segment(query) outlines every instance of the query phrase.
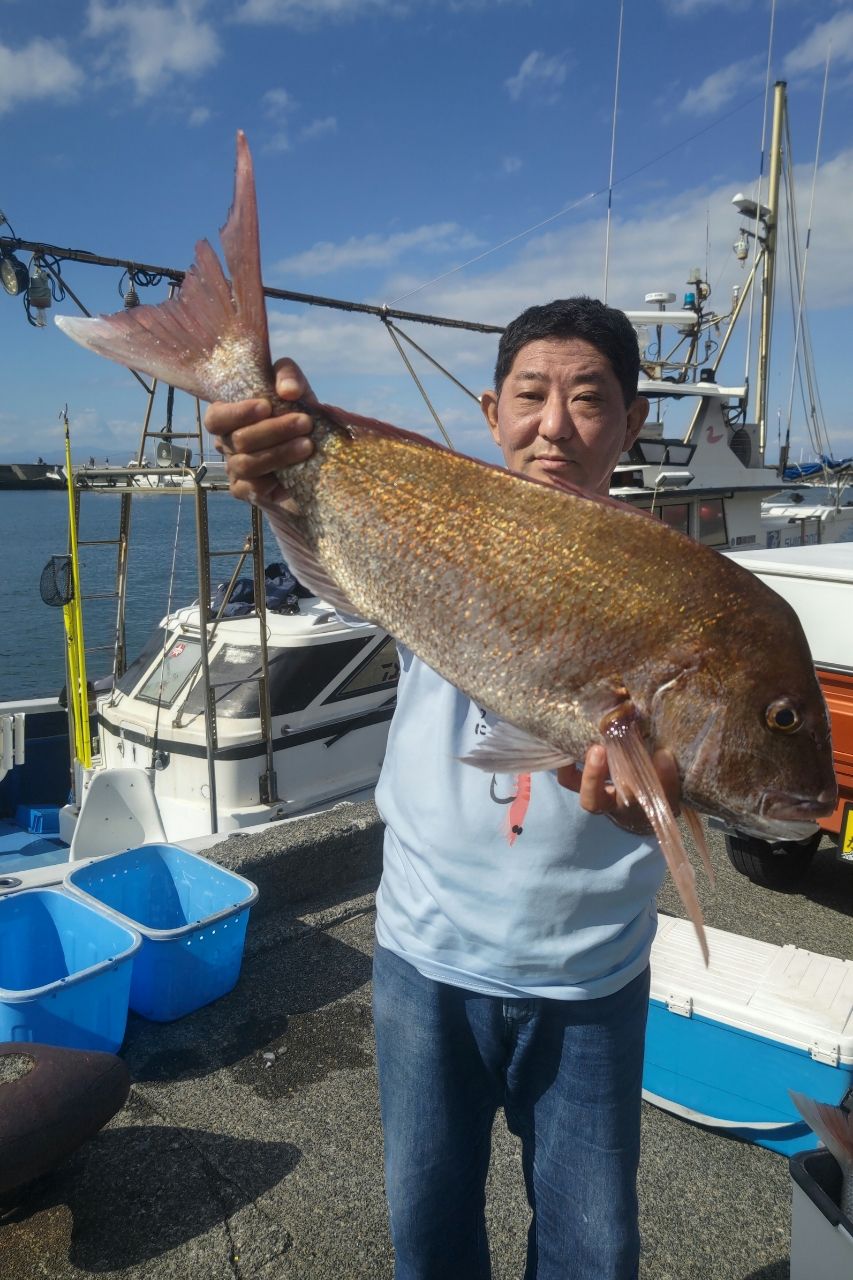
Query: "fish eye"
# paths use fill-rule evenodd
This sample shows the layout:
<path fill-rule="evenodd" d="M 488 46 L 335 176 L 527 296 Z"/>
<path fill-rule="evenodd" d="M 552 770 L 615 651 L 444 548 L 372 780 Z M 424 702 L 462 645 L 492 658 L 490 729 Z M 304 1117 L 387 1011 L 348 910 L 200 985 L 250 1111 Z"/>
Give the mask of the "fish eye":
<path fill-rule="evenodd" d="M 775 701 L 768 706 L 765 714 L 767 724 L 770 729 L 786 733 L 796 732 L 801 726 L 802 718 L 797 710 L 788 700 L 783 698 Z"/>

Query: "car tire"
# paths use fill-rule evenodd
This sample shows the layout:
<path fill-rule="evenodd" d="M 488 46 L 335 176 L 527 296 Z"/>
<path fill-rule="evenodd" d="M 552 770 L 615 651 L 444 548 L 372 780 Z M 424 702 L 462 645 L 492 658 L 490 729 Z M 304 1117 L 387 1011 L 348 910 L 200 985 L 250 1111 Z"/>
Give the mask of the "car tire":
<path fill-rule="evenodd" d="M 820 844 L 823 833 L 819 831 L 804 842 L 780 841 L 769 842 L 758 838 L 738 834 L 725 836 L 725 843 L 729 859 L 734 867 L 756 884 L 777 889 L 790 889 L 799 884 L 809 869 L 812 859 Z"/>

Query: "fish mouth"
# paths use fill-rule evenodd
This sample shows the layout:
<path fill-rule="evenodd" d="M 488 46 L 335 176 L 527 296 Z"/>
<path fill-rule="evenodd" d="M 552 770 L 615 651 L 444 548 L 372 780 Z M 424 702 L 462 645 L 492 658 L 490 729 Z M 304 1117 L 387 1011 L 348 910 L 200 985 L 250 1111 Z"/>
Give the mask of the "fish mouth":
<path fill-rule="evenodd" d="M 823 789 L 816 797 L 796 796 L 789 793 L 769 790 L 762 794 L 759 807 L 759 811 L 762 817 L 771 821 L 816 823 L 820 818 L 829 816 L 833 811 L 837 802 L 837 791 L 835 786 Z"/>
<path fill-rule="evenodd" d="M 749 824 L 739 821 L 737 825 L 744 833 L 777 840 L 792 841 L 806 840 L 815 833 L 819 819 L 833 813 L 837 799 L 835 787 L 822 790 L 817 797 L 792 795 L 788 792 L 767 790 L 762 795 L 757 810 Z"/>

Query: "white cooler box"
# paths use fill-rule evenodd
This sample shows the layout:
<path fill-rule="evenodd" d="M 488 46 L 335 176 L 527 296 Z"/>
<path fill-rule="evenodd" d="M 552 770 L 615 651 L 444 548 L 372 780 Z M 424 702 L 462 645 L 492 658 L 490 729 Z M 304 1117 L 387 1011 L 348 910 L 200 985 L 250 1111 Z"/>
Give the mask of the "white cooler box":
<path fill-rule="evenodd" d="M 787 1094 L 792 1088 L 820 1101 L 839 1104 L 853 1088 L 853 963 L 795 948 L 765 943 L 712 928 L 707 930 L 711 964 L 705 968 L 691 922 L 661 915 L 651 957 L 651 989 L 643 1080 L 643 1098 L 675 1114 L 788 1155 L 815 1147 L 816 1141 Z"/>

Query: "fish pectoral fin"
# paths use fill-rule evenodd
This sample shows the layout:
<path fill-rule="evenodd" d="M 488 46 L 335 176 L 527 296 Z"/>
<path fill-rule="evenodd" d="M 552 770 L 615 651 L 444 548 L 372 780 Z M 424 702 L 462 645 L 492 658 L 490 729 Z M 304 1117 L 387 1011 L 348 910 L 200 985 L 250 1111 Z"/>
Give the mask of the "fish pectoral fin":
<path fill-rule="evenodd" d="M 797 1109 L 807 1124 L 833 1155 L 841 1167 L 843 1173 L 848 1174 L 853 1168 L 853 1113 L 833 1104 L 819 1102 L 799 1092 L 789 1090 L 789 1094 Z"/>
<path fill-rule="evenodd" d="M 526 731 L 503 720 L 488 728 L 482 740 L 466 755 L 459 757 L 460 761 L 488 772 L 498 773 L 531 772 L 556 769 L 575 762 L 576 757 L 533 736 Z"/>
<path fill-rule="evenodd" d="M 363 616 L 363 611 L 353 604 L 339 585 L 321 563 L 315 551 L 307 542 L 296 519 L 280 505 L 273 502 L 262 502 L 262 506 L 276 535 L 277 540 L 290 569 L 301 584 L 340 613 L 359 617 Z M 368 622 L 374 620 L 365 618 Z"/>
<path fill-rule="evenodd" d="M 640 731 L 635 711 L 629 701 L 617 712 L 610 715 L 602 725 L 611 777 L 621 800 L 626 803 L 633 799 L 641 806 L 657 838 L 682 902 L 694 926 L 705 963 L 709 963 L 709 953 L 701 907 L 696 893 L 694 872 L 687 856 L 678 826 L 665 794 L 647 746 Z"/>
<path fill-rule="evenodd" d="M 692 837 L 703 864 L 711 887 L 715 888 L 716 880 L 715 873 L 701 821 L 695 810 L 682 805 L 681 814 Z"/>

